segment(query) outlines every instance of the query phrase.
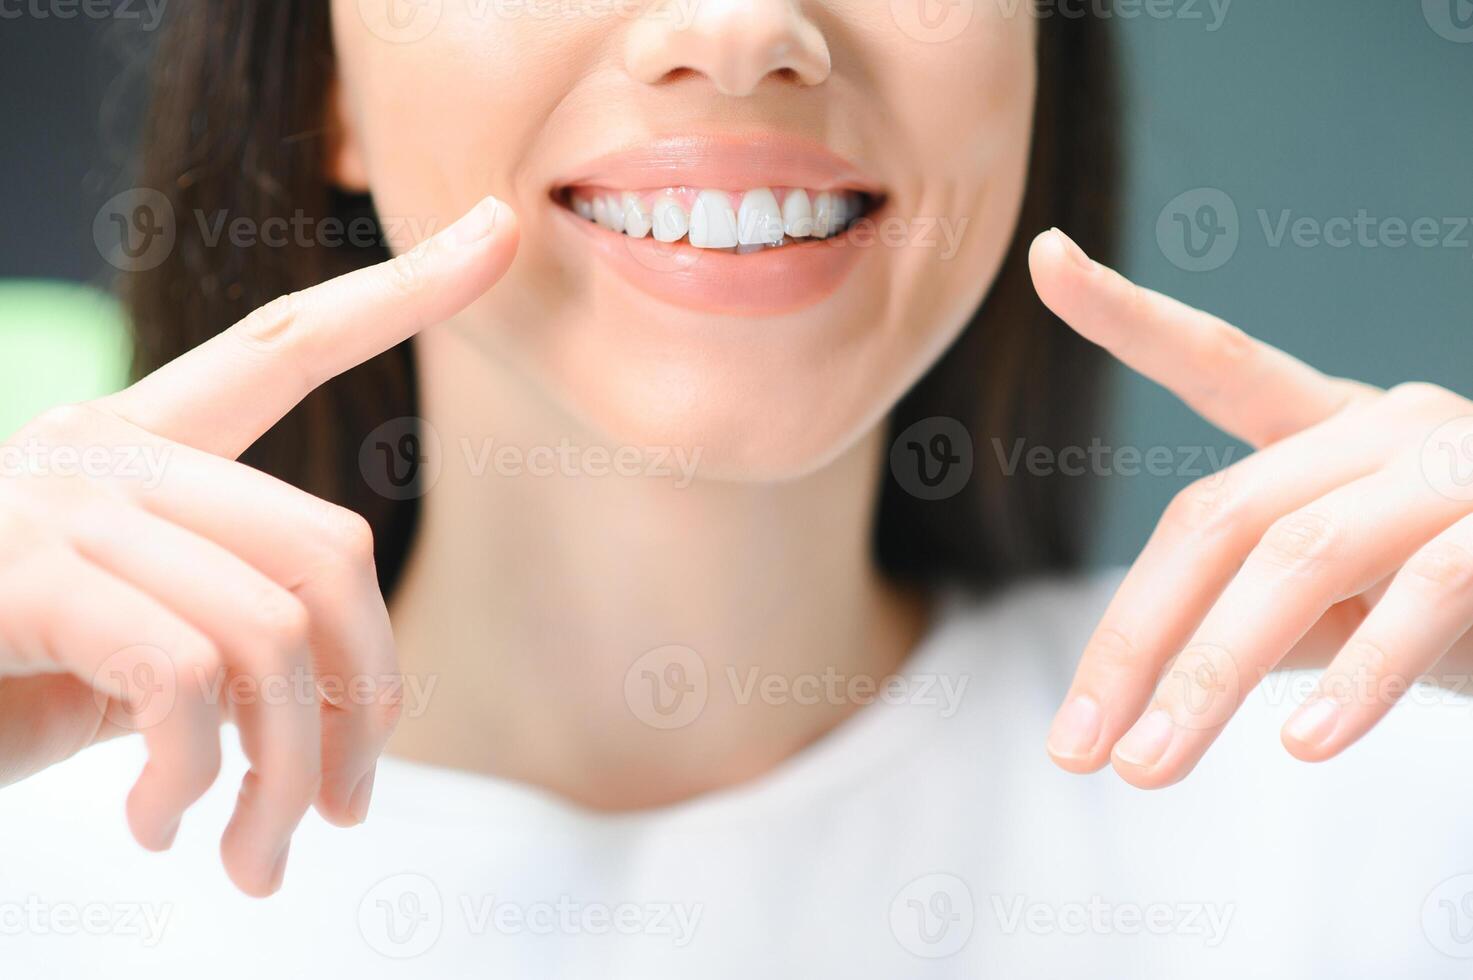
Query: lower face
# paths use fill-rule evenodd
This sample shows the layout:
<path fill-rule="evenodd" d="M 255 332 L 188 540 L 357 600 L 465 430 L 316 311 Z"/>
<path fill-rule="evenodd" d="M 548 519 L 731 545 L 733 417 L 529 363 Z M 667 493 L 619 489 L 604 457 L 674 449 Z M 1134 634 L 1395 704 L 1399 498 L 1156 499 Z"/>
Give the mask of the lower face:
<path fill-rule="evenodd" d="M 684 17 L 669 15 L 670 3 L 574 4 L 445 0 L 433 24 L 406 32 L 356 0 L 333 0 L 345 152 L 334 179 L 370 190 L 387 233 L 396 246 L 446 224 L 487 193 L 505 200 L 521 218 L 521 247 L 512 269 L 453 325 L 455 343 L 526 380 L 596 438 L 615 445 L 699 449 L 703 476 L 742 480 L 782 480 L 810 473 L 860 441 L 951 343 L 980 303 L 1011 242 L 1023 193 L 1034 99 L 1034 20 L 1003 5 L 967 5 L 967 22 L 941 34 L 875 0 L 683 1 Z M 434 347 L 452 340 L 434 331 L 416 340 L 434 365 Z M 821 72 L 798 56 L 822 51 L 831 67 Z"/>

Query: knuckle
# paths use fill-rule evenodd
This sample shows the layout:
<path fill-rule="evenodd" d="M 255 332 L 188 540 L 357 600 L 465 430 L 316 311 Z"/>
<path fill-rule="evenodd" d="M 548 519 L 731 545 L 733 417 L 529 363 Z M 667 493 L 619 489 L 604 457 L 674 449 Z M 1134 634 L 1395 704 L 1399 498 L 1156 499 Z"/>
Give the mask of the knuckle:
<path fill-rule="evenodd" d="M 293 292 L 277 297 L 248 315 L 241 321 L 237 335 L 244 346 L 261 353 L 275 353 L 287 345 L 293 338 L 296 332 L 294 328 L 302 315 L 304 306 L 303 293 Z"/>
<path fill-rule="evenodd" d="M 191 703 L 204 703 L 212 700 L 217 689 L 217 680 L 223 676 L 224 662 L 220 648 L 215 642 L 202 635 L 191 635 L 176 641 L 171 657 L 176 693 L 181 701 Z"/>
<path fill-rule="evenodd" d="M 1368 639 L 1360 638 L 1349 642 L 1344 652 L 1349 663 L 1353 665 L 1355 672 L 1363 677 L 1374 678 L 1385 675 L 1392 660 L 1383 646 Z"/>
<path fill-rule="evenodd" d="M 385 276 L 389 287 L 396 295 L 405 296 L 415 295 L 422 290 L 427 278 L 427 265 L 430 245 L 427 241 L 390 260 L 385 267 Z"/>
<path fill-rule="evenodd" d="M 1236 471 L 1226 470 L 1194 481 L 1176 495 L 1167 507 L 1161 523 L 1174 537 L 1214 538 L 1229 535 L 1241 524 L 1248 506 L 1248 497 L 1239 488 L 1240 480 L 1232 475 Z"/>
<path fill-rule="evenodd" d="M 1465 596 L 1473 591 L 1473 550 L 1462 544 L 1451 541 L 1433 542 L 1414 555 L 1406 564 L 1405 571 L 1411 583 L 1420 590 L 1447 597 Z"/>
<path fill-rule="evenodd" d="M 403 705 L 401 699 L 395 699 L 377 701 L 370 712 L 370 721 L 377 735 L 385 741 L 396 729 L 403 714 Z"/>
<path fill-rule="evenodd" d="M 1302 571 L 1320 564 L 1330 555 L 1341 532 L 1340 523 L 1326 514 L 1309 511 L 1299 511 L 1281 518 L 1272 524 L 1253 552 L 1254 560 L 1271 567 L 1293 572 Z"/>
<path fill-rule="evenodd" d="M 1194 727 L 1212 727 L 1227 721 L 1243 690 L 1236 657 L 1228 648 L 1214 644 L 1195 643 L 1171 660 L 1163 671 L 1155 696 L 1179 723 L 1188 722 Z"/>
<path fill-rule="evenodd" d="M 86 405 L 78 403 L 69 403 L 48 408 L 33 419 L 24 429 L 26 435 L 38 438 L 46 442 L 71 442 L 95 430 L 98 419 L 98 411 Z"/>
<path fill-rule="evenodd" d="M 1098 669 L 1105 672 L 1111 672 L 1138 667 L 1142 662 L 1137 644 L 1117 628 L 1109 627 L 1101 627 L 1092 637 L 1085 652 L 1086 659 Z"/>
<path fill-rule="evenodd" d="M 1400 676 L 1394 659 L 1386 647 L 1370 639 L 1357 638 L 1351 640 L 1342 652 L 1346 665 L 1345 670 L 1329 674 L 1320 682 L 1327 696 L 1342 704 L 1391 706 L 1411 682 L 1411 678 Z"/>
<path fill-rule="evenodd" d="M 1251 360 L 1259 348 L 1258 342 L 1239 327 L 1217 320 L 1204 347 L 1205 362 L 1218 374 L 1228 373 Z"/>
<path fill-rule="evenodd" d="M 322 519 L 322 534 L 325 545 L 335 560 L 357 567 L 373 567 L 375 541 L 372 527 L 364 517 L 351 509 L 333 506 L 326 510 Z"/>
<path fill-rule="evenodd" d="M 284 590 L 270 589 L 264 591 L 251 605 L 255 628 L 264 636 L 272 649 L 286 654 L 302 650 L 308 642 L 310 626 L 310 616 L 304 604 L 294 596 Z"/>
<path fill-rule="evenodd" d="M 1465 400 L 1450 390 L 1429 382 L 1415 381 L 1400 383 L 1387 391 L 1386 397 L 1392 404 L 1403 404 L 1416 408 L 1441 408 L 1455 405 L 1466 405 Z"/>

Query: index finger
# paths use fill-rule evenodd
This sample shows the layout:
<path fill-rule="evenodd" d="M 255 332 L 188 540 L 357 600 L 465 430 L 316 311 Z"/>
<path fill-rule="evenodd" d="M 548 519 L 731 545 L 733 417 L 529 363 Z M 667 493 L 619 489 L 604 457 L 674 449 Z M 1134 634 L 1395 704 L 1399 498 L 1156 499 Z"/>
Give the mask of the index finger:
<path fill-rule="evenodd" d="M 98 406 L 166 439 L 233 459 L 242 453 L 319 385 L 460 311 L 494 284 L 509 266 L 517 247 L 517 222 L 509 207 L 488 196 L 452 225 L 390 261 L 356 271 L 270 303 L 126 389 L 99 401 Z"/>
<path fill-rule="evenodd" d="M 1139 286 L 1091 259 L 1063 233 L 1053 228 L 1034 240 L 1029 257 L 1035 287 L 1046 306 L 1085 338 L 1101 346 L 1127 366 L 1167 388 L 1210 423 L 1258 448 L 1329 418 L 1369 388 L 1358 383 L 1326 375 L 1281 350 L 1256 339 L 1216 317 Z"/>

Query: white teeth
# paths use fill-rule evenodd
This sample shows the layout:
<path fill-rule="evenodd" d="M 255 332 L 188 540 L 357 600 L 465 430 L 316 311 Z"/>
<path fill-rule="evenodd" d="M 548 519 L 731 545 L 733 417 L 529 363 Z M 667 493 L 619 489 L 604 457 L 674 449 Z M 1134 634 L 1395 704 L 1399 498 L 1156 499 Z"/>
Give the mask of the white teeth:
<path fill-rule="evenodd" d="M 795 238 L 810 237 L 814 232 L 814 222 L 811 201 L 806 191 L 798 189 L 790 192 L 783 203 L 782 214 L 784 232 L 790 237 Z"/>
<path fill-rule="evenodd" d="M 742 245 L 775 245 L 781 243 L 784 235 L 784 225 L 776 197 L 770 189 L 760 188 L 748 192 L 743 196 L 738 213 L 738 243 Z"/>
<path fill-rule="evenodd" d="M 686 236 L 689 230 L 690 223 L 688 215 L 678 202 L 671 198 L 664 198 L 655 202 L 652 209 L 652 228 L 655 239 L 665 243 L 673 243 Z"/>
<path fill-rule="evenodd" d="M 834 234 L 838 227 L 836 220 L 836 207 L 837 203 L 834 195 L 828 192 L 820 192 L 815 198 L 813 203 L 814 215 L 814 237 L 826 238 Z"/>
<path fill-rule="evenodd" d="M 796 188 L 788 191 L 780 205 L 776 192 L 763 186 L 743 193 L 734 209 L 732 192 L 709 189 L 697 192 L 689 211 L 681 202 L 690 199 L 685 188 L 668 188 L 652 197 L 646 192 L 606 192 L 585 197 L 575 197 L 568 203 L 578 216 L 634 238 L 652 237 L 663 243 L 674 243 L 686 238 L 691 246 L 704 249 L 734 249 L 744 254 L 806 238 L 826 239 L 842 232 L 864 213 L 864 196 L 838 191 L 811 192 Z"/>
<path fill-rule="evenodd" d="M 625 218 L 624 205 L 621 199 L 615 196 L 611 196 L 605 199 L 605 204 L 608 226 L 612 231 L 621 232 L 625 231 Z"/>
<path fill-rule="evenodd" d="M 689 226 L 689 243 L 696 248 L 731 248 L 738 245 L 737 216 L 730 203 L 729 195 L 721 191 L 705 190 L 699 193 L 691 212 Z"/>
<path fill-rule="evenodd" d="M 630 193 L 624 193 L 623 199 L 624 233 L 633 238 L 643 238 L 651 232 L 653 223 L 653 214 L 639 199 L 637 195 Z"/>
<path fill-rule="evenodd" d="M 600 197 L 594 199 L 592 203 L 592 216 L 594 221 L 600 225 L 607 228 L 611 227 L 608 211 L 608 204 L 605 198 Z"/>

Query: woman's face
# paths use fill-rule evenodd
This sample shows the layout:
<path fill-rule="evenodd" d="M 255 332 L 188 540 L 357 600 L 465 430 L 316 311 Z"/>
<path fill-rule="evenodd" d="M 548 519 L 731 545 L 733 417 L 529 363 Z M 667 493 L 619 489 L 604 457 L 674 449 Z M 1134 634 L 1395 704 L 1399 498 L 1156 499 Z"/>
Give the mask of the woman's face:
<path fill-rule="evenodd" d="M 801 476 L 837 456 L 872 428 L 957 335 L 994 278 L 1011 238 L 1023 192 L 1034 95 L 1034 22 L 1029 4 L 878 0 L 337 0 L 332 7 L 340 75 L 338 111 L 346 138 L 331 167 L 338 182 L 370 190 L 396 249 L 448 223 L 487 193 L 505 200 L 521 217 L 522 247 L 511 272 L 451 327 L 485 356 L 525 377 L 600 439 L 619 445 L 699 449 L 702 474 L 746 480 Z M 448 342 L 433 332 L 420 345 Z"/>

